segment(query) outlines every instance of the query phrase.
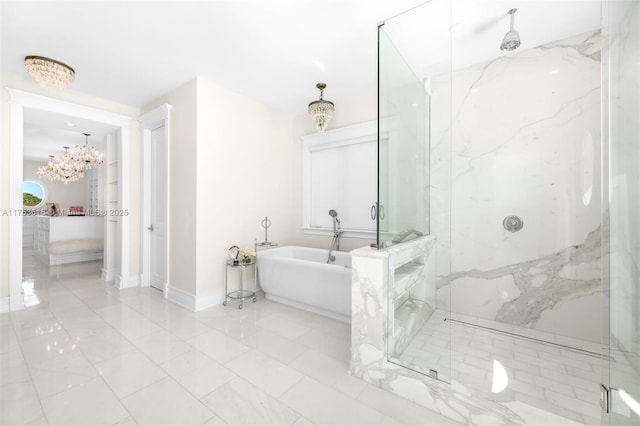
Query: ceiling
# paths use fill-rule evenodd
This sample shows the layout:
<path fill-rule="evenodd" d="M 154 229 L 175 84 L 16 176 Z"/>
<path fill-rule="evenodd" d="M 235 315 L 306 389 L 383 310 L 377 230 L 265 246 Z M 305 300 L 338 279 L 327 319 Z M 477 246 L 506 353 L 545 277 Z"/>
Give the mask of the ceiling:
<path fill-rule="evenodd" d="M 55 155 L 64 150 L 64 146 L 73 147 L 77 145 L 82 145 L 86 142 L 104 152 L 106 148 L 104 136 L 117 130 L 116 127 L 93 121 L 34 109 L 25 109 L 23 116 L 24 125 L 23 140 L 23 158 L 27 160 L 41 161 L 48 160 L 50 155 Z M 87 140 L 83 133 L 91 135 Z"/>
<path fill-rule="evenodd" d="M 503 54 L 498 47 L 510 24 L 506 12 L 513 7 L 518 7 L 515 24 L 520 33 L 523 49 L 600 28 L 600 1 L 591 0 L 434 0 L 412 12 L 388 19 L 425 2 L 421 0 L 214 0 L 188 1 L 17 1 L 1 0 L 0 5 L 0 71 L 27 76 L 22 62 L 26 55 L 47 56 L 66 63 L 76 70 L 76 80 L 67 90 L 80 92 L 139 108 L 197 76 L 293 115 L 305 114 L 308 103 L 318 97 L 316 82 L 326 82 L 325 98 L 334 102 L 339 110 L 341 102 L 358 97 L 375 95 L 377 83 L 377 24 L 386 20 L 384 28 L 419 73 L 436 72 L 451 61 L 458 66 L 490 59 Z M 449 40 L 454 36 L 452 61 Z"/>

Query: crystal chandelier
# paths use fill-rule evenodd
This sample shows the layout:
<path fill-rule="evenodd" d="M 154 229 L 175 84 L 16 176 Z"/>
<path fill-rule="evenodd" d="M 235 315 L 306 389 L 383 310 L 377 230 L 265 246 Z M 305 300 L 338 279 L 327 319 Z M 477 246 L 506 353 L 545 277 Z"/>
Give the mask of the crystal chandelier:
<path fill-rule="evenodd" d="M 37 176 L 41 178 L 45 178 L 49 180 L 54 181 L 55 179 L 54 164 L 54 155 L 49 155 L 50 159 L 48 163 L 42 166 L 37 169 Z"/>
<path fill-rule="evenodd" d="M 84 171 L 102 165 L 104 161 L 104 155 L 97 149 L 88 145 L 88 138 L 91 134 L 83 133 L 85 137 L 85 145 L 76 145 L 71 151 L 66 145 L 64 151 L 56 156 L 50 156 L 50 161 L 46 164 L 38 168 L 37 175 L 42 178 L 45 178 L 51 181 L 58 181 L 66 183 L 76 181 L 84 177 Z"/>
<path fill-rule="evenodd" d="M 24 60 L 25 67 L 31 76 L 41 85 L 49 88 L 62 89 L 75 80 L 75 71 L 67 65 L 58 61 L 44 57 L 38 56 L 26 56 Z"/>
<path fill-rule="evenodd" d="M 104 156 L 99 150 L 94 147 L 88 145 L 88 138 L 91 134 L 83 133 L 86 138 L 85 145 L 76 145 L 71 152 L 72 161 L 76 162 L 82 165 L 85 170 L 97 167 L 103 164 L 104 160 Z"/>
<path fill-rule="evenodd" d="M 308 107 L 308 111 L 314 123 L 319 131 L 324 131 L 328 125 L 335 108 L 333 102 L 329 101 L 323 99 L 323 91 L 326 87 L 326 83 L 319 83 L 315 86 L 320 90 L 320 99 L 309 103 Z"/>
<path fill-rule="evenodd" d="M 59 181 L 65 183 L 73 182 L 83 178 L 84 176 L 84 164 L 75 161 L 68 147 L 64 147 L 65 151 L 56 156 L 50 156 L 50 161 L 45 165 L 38 168 L 37 175 L 42 178 L 45 178 L 51 181 Z"/>

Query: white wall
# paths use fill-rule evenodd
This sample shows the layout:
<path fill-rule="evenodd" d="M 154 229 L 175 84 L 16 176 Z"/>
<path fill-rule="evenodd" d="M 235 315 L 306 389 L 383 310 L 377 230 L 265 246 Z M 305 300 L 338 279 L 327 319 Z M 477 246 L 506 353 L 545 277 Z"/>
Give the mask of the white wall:
<path fill-rule="evenodd" d="M 198 295 L 219 304 L 224 294 L 224 263 L 228 258 L 228 248 L 233 245 L 253 247 L 255 239 L 262 241 L 265 236 L 260 222 L 267 215 L 273 224 L 269 230 L 269 240 L 283 245 L 290 244 L 296 216 L 295 183 L 303 178 L 294 165 L 299 161 L 295 147 L 298 142 L 292 137 L 292 116 L 214 84 L 202 78 L 198 78 L 197 104 L 198 137 L 197 150 L 197 236 L 196 242 L 197 284 Z"/>
<path fill-rule="evenodd" d="M 70 182 L 66 184 L 61 182 L 54 182 L 37 177 L 37 169 L 41 166 L 47 164 L 44 162 L 25 160 L 23 164 L 23 174 L 24 180 L 33 180 L 42 184 L 47 192 L 47 202 L 54 202 L 59 204 L 60 209 L 67 209 L 71 206 L 81 206 L 88 207 L 88 203 L 87 184 L 85 178 L 74 182 Z"/>

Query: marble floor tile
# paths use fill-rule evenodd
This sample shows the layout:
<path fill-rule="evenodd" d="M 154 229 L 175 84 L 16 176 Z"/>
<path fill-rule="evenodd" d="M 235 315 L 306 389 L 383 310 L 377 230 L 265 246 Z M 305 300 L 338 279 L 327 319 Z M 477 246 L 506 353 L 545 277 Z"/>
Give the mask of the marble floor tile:
<path fill-rule="evenodd" d="M 316 350 L 324 354 L 343 362 L 348 362 L 350 359 L 350 340 L 343 339 L 335 337 L 330 334 L 318 329 L 311 329 L 306 333 L 295 339 L 296 342 L 304 345 L 311 349 Z"/>
<path fill-rule="evenodd" d="M 14 330 L 17 339 L 21 341 L 27 340 L 31 338 L 44 336 L 50 334 L 54 334 L 63 331 L 63 327 L 62 326 L 55 317 L 50 317 L 41 321 L 22 324 L 16 324 Z"/>
<path fill-rule="evenodd" d="M 134 345 L 143 353 L 156 363 L 160 364 L 187 352 L 191 349 L 191 345 L 182 340 L 165 330 L 161 330 L 136 339 Z"/>
<path fill-rule="evenodd" d="M 212 331 L 199 335 L 187 341 L 189 343 L 197 349 L 219 362 L 223 364 L 233 359 L 250 350 L 249 347 L 217 330 L 212 330 Z"/>
<path fill-rule="evenodd" d="M 289 316 L 278 314 L 272 314 L 257 321 L 257 325 L 262 328 L 270 331 L 289 339 L 295 339 L 310 331 L 309 327 L 303 325 Z"/>
<path fill-rule="evenodd" d="M 294 424 L 299 418 L 299 414 L 283 403 L 245 380 L 241 378 L 236 378 L 225 384 L 200 400 L 207 406 L 228 425 L 254 425 L 258 426 L 267 425 L 281 426 Z"/>
<path fill-rule="evenodd" d="M 238 375 L 273 397 L 279 397 L 303 378 L 302 374 L 295 370 L 264 354 L 255 350 L 250 351 L 226 363 L 225 366 Z"/>
<path fill-rule="evenodd" d="M 0 385 L 5 385 L 15 383 L 27 382 L 31 380 L 30 372 L 20 349 L 16 349 L 14 350 L 0 353 Z"/>
<path fill-rule="evenodd" d="M 88 382 L 46 398 L 42 399 L 42 403 L 49 425 L 94 425 L 115 424 L 129 417 L 129 413 L 101 378 L 97 378 Z"/>
<path fill-rule="evenodd" d="M 214 417 L 214 413 L 170 377 L 167 377 L 124 398 L 122 402 L 137 423 L 141 425 L 200 425 Z"/>
<path fill-rule="evenodd" d="M 95 364 L 100 363 L 130 352 L 137 352 L 136 348 L 130 341 L 126 339 L 119 333 L 112 329 L 106 329 L 89 336 L 75 338 L 77 344 L 89 361 Z"/>
<path fill-rule="evenodd" d="M 366 387 L 366 382 L 355 378 L 347 374 L 349 365 L 334 358 L 323 354 L 314 350 L 309 349 L 288 365 L 306 376 L 340 391 L 351 397 L 355 398 Z"/>
<path fill-rule="evenodd" d="M 242 339 L 242 343 L 268 355 L 284 364 L 288 364 L 307 350 L 307 347 L 270 331 L 262 329 Z"/>
<path fill-rule="evenodd" d="M 332 388 L 309 378 L 304 378 L 279 399 L 292 408 L 297 412 L 314 423 L 321 425 L 371 425 L 380 423 L 384 415 L 359 401 L 342 394 L 336 393 Z"/>
<path fill-rule="evenodd" d="M 19 341 L 16 336 L 13 328 L 9 323 L 0 327 L 0 353 L 3 353 L 20 349 Z M 8 314 L 3 315 L 8 318 Z"/>
<path fill-rule="evenodd" d="M 18 425 L 27 424 L 43 417 L 42 407 L 35 388 L 31 382 L 19 382 L 17 383 L 3 384 L 0 388 L 0 424 L 5 425 Z"/>
<path fill-rule="evenodd" d="M 179 338 L 185 340 L 191 339 L 196 336 L 207 332 L 211 330 L 209 326 L 195 318 L 191 317 L 182 317 L 184 318 L 166 320 L 164 323 L 164 328 Z"/>
<path fill-rule="evenodd" d="M 29 339 L 21 343 L 23 354 L 28 364 L 35 363 L 77 350 L 79 348 L 75 342 L 65 330 Z"/>
<path fill-rule="evenodd" d="M 439 426 L 459 425 L 459 423 L 449 419 L 445 419 L 436 413 L 423 407 L 405 399 L 395 395 L 389 397 L 386 391 L 377 387 L 368 384 L 359 395 L 357 400 L 389 417 L 397 420 L 400 424 L 407 425 L 423 425 L 436 424 Z"/>
<path fill-rule="evenodd" d="M 183 375 L 185 375 L 201 367 L 205 367 L 216 362 L 210 357 L 193 347 L 189 351 L 184 353 L 161 364 L 159 366 L 174 378 Z"/>
<path fill-rule="evenodd" d="M 100 375 L 118 397 L 122 398 L 164 378 L 168 375 L 155 363 L 141 353 L 131 352 L 94 365 Z"/>
<path fill-rule="evenodd" d="M 208 327 L 222 332 L 226 335 L 235 339 L 242 340 L 261 330 L 258 325 L 252 322 L 229 316 L 222 318 L 218 318 L 214 320 L 204 321 L 202 322 Z"/>
<path fill-rule="evenodd" d="M 94 368 L 80 351 L 75 351 L 53 358 L 47 359 L 30 365 L 30 370 L 32 379 L 40 398 L 44 398 L 86 382 L 98 376 L 98 372 Z"/>
<path fill-rule="evenodd" d="M 211 360 L 208 364 L 200 366 L 184 374 L 171 376 L 194 396 L 199 399 L 203 397 L 227 382 L 237 377 L 233 372 L 215 361 Z"/>

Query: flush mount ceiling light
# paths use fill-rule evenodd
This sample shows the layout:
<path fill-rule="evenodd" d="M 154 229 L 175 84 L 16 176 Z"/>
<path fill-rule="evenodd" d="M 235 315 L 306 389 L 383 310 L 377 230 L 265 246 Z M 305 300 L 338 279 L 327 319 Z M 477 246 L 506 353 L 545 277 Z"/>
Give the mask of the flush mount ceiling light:
<path fill-rule="evenodd" d="M 24 60 L 25 67 L 31 76 L 41 85 L 50 88 L 62 89 L 75 80 L 75 71 L 67 65 L 58 61 L 44 57 L 38 56 L 26 56 Z"/>
<path fill-rule="evenodd" d="M 86 138 L 85 145 L 76 145 L 71 152 L 71 161 L 79 163 L 82 167 L 86 170 L 102 165 L 104 161 L 104 156 L 99 150 L 94 147 L 88 145 L 88 138 L 91 134 L 83 133 Z"/>
<path fill-rule="evenodd" d="M 308 111 L 314 123 L 319 131 L 324 131 L 328 125 L 335 108 L 333 102 L 329 101 L 323 99 L 323 91 L 326 87 L 326 83 L 319 83 L 315 86 L 320 90 L 320 99 L 309 103 L 308 107 Z"/>

